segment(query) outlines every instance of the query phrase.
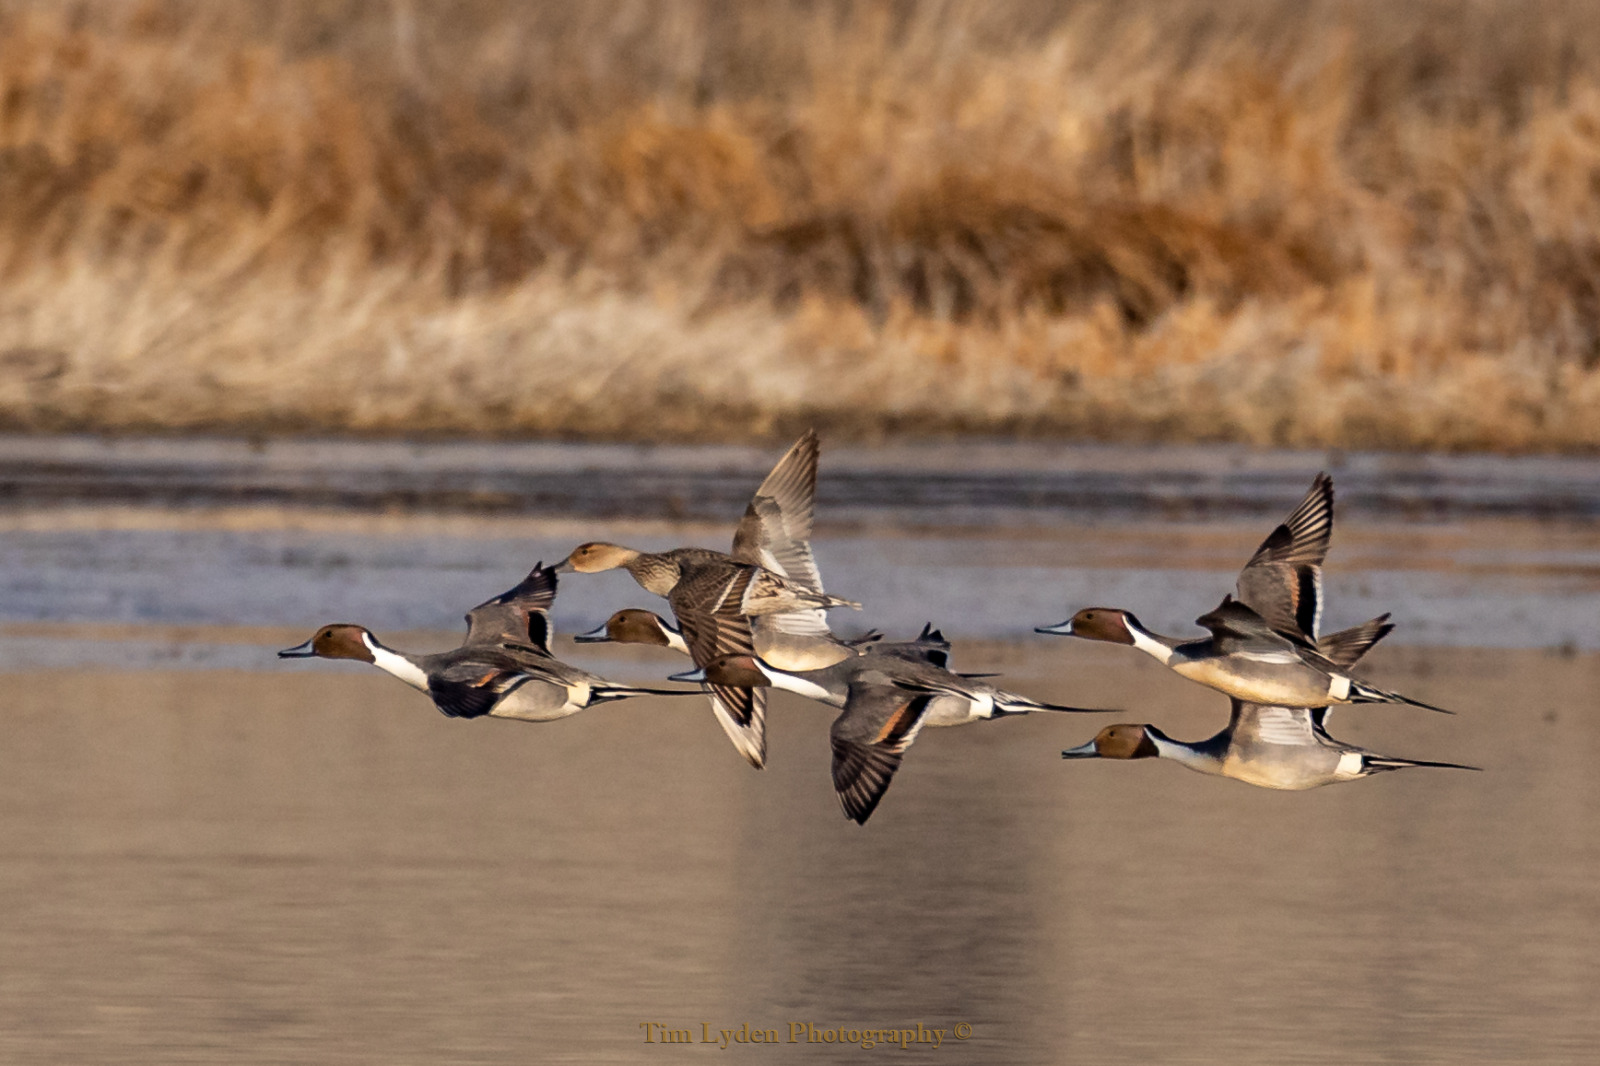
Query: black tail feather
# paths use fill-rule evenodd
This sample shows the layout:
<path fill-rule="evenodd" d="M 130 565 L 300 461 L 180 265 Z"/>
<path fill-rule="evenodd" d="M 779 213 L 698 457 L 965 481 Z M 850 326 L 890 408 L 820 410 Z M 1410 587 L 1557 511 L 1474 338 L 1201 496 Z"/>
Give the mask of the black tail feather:
<path fill-rule="evenodd" d="M 1451 768 L 1482 772 L 1482 768 L 1474 766 L 1441 761 L 1414 760 L 1395 757 L 1364 755 L 1363 760 L 1364 767 L 1370 770 L 1389 770 L 1414 767 Z"/>
<path fill-rule="evenodd" d="M 1001 691 L 995 694 L 996 707 L 1009 713 L 1025 713 L 1033 710 L 1072 713 L 1103 713 L 1118 714 L 1123 713 L 1120 709 L 1088 708 L 1039 701 L 1013 693 Z"/>
<path fill-rule="evenodd" d="M 703 690 L 699 688 L 687 689 L 665 689 L 609 683 L 591 685 L 590 705 L 599 703 L 641 696 L 657 695 L 666 696 L 701 695 Z"/>
<path fill-rule="evenodd" d="M 1457 714 L 1454 711 L 1441 707 L 1407 697 L 1396 695 L 1396 699 L 1400 702 L 1404 704 L 1445 714 L 1452 715 Z"/>
<path fill-rule="evenodd" d="M 1399 703 L 1446 714 L 1455 714 L 1456 712 L 1402 695 L 1359 683 L 1352 683 L 1348 699 L 1353 703 Z"/>
<path fill-rule="evenodd" d="M 1088 708 L 1029 700 L 1021 701 L 1030 711 L 1035 710 L 1071 713 L 1120 714 L 1126 713 L 1120 708 Z"/>

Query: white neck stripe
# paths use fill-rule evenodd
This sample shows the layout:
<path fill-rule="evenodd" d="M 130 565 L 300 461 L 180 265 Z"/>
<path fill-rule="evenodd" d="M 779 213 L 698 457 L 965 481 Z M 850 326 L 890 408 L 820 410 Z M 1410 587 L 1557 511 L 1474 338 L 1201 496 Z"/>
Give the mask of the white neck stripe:
<path fill-rule="evenodd" d="M 842 706 L 843 702 L 834 694 L 812 681 L 773 669 L 757 659 L 758 668 L 766 676 L 773 686 L 807 698 L 814 699 L 835 706 Z"/>
<path fill-rule="evenodd" d="M 363 634 L 363 640 L 372 655 L 375 665 L 413 687 L 423 691 L 428 691 L 428 680 L 424 671 L 405 657 L 381 646 L 368 634 Z"/>
<path fill-rule="evenodd" d="M 1180 763 L 1190 769 L 1203 773 L 1220 774 L 1220 760 L 1213 756 L 1196 750 L 1184 743 L 1154 736 L 1147 732 L 1146 735 L 1157 749 L 1158 757 Z"/>
<path fill-rule="evenodd" d="M 1155 658 L 1163 664 L 1167 664 L 1170 660 L 1173 653 L 1170 647 L 1154 639 L 1135 624 L 1125 621 L 1123 625 L 1132 638 L 1136 648 Z"/>

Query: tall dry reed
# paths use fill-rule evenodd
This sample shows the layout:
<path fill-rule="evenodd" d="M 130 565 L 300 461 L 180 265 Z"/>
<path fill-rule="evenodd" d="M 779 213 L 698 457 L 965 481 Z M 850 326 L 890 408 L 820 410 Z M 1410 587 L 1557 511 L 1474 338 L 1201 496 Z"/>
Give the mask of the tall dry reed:
<path fill-rule="evenodd" d="M 1600 30 L 1586 5 L 1548 2 L 1368 3 L 1236 2 L 864 4 L 361 2 L 0 4 L 0 425 L 14 429 L 196 430 L 735 438 L 818 424 L 839 432 L 1016 432 L 1123 440 L 1232 440 L 1301 445 L 1589 450 L 1600 444 Z"/>

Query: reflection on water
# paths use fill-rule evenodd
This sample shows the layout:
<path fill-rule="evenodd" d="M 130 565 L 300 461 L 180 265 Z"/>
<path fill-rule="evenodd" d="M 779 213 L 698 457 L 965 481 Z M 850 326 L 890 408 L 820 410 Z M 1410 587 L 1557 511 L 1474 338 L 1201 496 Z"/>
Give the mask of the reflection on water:
<path fill-rule="evenodd" d="M 34 672 L 9 675 L 0 774 L 0 1060 L 9 1063 L 476 1063 L 684 1061 L 721 1052 L 644 1046 L 641 1021 L 680 1027 L 862 1028 L 972 1025 L 972 1037 L 906 1061 L 1184 1063 L 1591 1061 L 1600 1014 L 1600 840 L 1592 830 L 1600 813 L 1600 656 L 1379 647 L 1370 660 L 1373 680 L 1461 710 L 1454 718 L 1406 708 L 1352 708 L 1334 717 L 1338 735 L 1392 754 L 1479 763 L 1486 773 L 1414 770 L 1303 794 L 1270 793 L 1161 764 L 1063 763 L 1057 753 L 1108 721 L 1102 716 L 1040 716 L 923 733 L 876 816 L 864 830 L 842 820 L 827 782 L 826 710 L 779 695 L 774 704 L 769 771 L 754 773 L 733 753 L 700 701 L 625 701 L 549 725 L 448 721 L 394 681 L 344 663 L 277 672 Z M 1115 648 L 1046 640 L 959 648 L 963 669 L 998 669 L 1029 695 L 1125 707 L 1182 738 L 1206 736 L 1222 724 L 1226 701 Z M 740 1060 L 840 1061 L 886 1053 L 784 1044 Z M 643 652 L 609 661 L 625 677 L 655 677 L 672 659 Z"/>

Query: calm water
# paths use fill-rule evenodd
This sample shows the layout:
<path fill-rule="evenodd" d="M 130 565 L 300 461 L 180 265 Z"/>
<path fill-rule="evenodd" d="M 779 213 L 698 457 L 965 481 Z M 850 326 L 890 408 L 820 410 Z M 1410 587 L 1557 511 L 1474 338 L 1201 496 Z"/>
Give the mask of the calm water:
<path fill-rule="evenodd" d="M 549 725 L 448 721 L 390 679 L 333 664 L 303 672 L 12 674 L 0 779 L 0 1061 L 11 1063 L 474 1063 L 687 1061 L 719 1050 L 644 1045 L 641 1021 L 688 1029 L 736 1027 L 973 1027 L 928 1062 L 1593 1062 L 1600 1016 L 1600 784 L 1599 656 L 1404 650 L 1374 657 L 1374 677 L 1463 710 L 1457 718 L 1380 707 L 1341 713 L 1338 733 L 1383 751 L 1480 763 L 1486 773 L 1414 770 L 1305 794 L 1269 793 L 1160 764 L 1063 763 L 1056 753 L 1108 719 L 1042 716 L 925 733 L 866 829 L 842 821 L 827 782 L 826 710 L 780 696 L 773 712 L 771 768 L 756 774 L 736 757 L 699 701 L 631 701 Z M 1005 669 L 1029 693 L 1134 707 L 1176 735 L 1198 738 L 1223 723 L 1224 701 L 1109 649 L 1041 643 L 971 648 L 964 665 Z M 786 1044 L 737 1056 L 828 1062 L 885 1053 Z M 614 671 L 660 669 L 642 656 L 611 659 Z"/>
<path fill-rule="evenodd" d="M 1121 649 L 1024 634 L 1093 601 L 1132 605 L 1151 625 L 1177 631 L 1214 603 L 1266 529 L 1254 510 L 936 525 L 879 510 L 824 528 L 817 549 L 831 586 L 869 603 L 839 626 L 912 629 L 931 617 L 955 637 L 960 668 L 1004 671 L 1009 686 L 1042 698 L 1127 708 L 1117 716 L 1042 716 L 924 732 L 867 828 L 841 819 L 828 781 L 827 710 L 780 694 L 772 711 L 769 769 L 754 773 L 734 754 L 701 700 L 621 702 L 552 724 L 448 721 L 395 681 L 352 663 L 281 664 L 270 655 L 328 619 L 364 620 L 400 647 L 445 647 L 461 610 L 592 535 L 648 545 L 726 540 L 733 521 L 387 513 L 208 504 L 174 508 L 35 503 L 0 513 L 0 1054 L 6 1064 L 818 1062 L 878 1060 L 987 1063 L 1592 1063 L 1600 1044 L 1600 528 L 1577 507 L 1549 516 L 1396 514 L 1351 496 L 1329 564 L 1331 626 L 1391 610 L 1403 627 L 1369 658 L 1368 677 L 1462 713 L 1369 707 L 1336 714 L 1334 733 L 1388 754 L 1476 763 L 1486 772 L 1413 770 L 1303 794 L 1270 793 L 1158 763 L 1063 763 L 1058 753 L 1113 720 L 1154 721 L 1173 736 L 1197 740 L 1224 724 L 1227 701 Z M 555 615 L 565 633 L 647 598 L 623 576 L 564 581 Z M 562 654 L 622 679 L 655 680 L 681 665 L 667 653 L 563 645 Z M 912 1051 L 802 1042 L 811 1030 L 943 1029 L 943 1046 Z M 778 1047 L 662 1044 L 660 1030 L 709 1031 L 776 1029 Z M 1286 512 L 1317 465 L 1314 459 L 1268 512 Z"/>

